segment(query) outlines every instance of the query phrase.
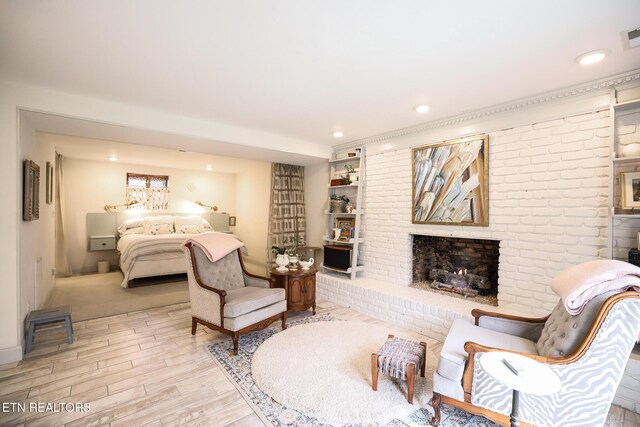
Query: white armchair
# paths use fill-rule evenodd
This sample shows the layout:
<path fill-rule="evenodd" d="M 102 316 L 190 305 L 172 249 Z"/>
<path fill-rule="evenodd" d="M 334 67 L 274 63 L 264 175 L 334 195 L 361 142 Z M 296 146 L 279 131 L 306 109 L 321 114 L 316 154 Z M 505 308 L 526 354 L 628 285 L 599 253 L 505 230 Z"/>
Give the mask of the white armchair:
<path fill-rule="evenodd" d="M 562 383 L 560 392 L 547 396 L 520 395 L 520 415 L 525 425 L 576 427 L 583 426 L 600 426 L 604 424 L 610 405 L 622 376 L 631 351 L 640 332 L 640 292 L 613 293 L 609 292 L 592 299 L 578 316 L 568 315 L 561 301 L 547 318 L 532 319 L 474 310 L 475 325 L 458 319 L 454 321 L 443 347 L 434 377 L 434 393 L 432 402 L 435 412 L 432 424 L 439 425 L 441 405 L 448 404 L 508 426 L 511 409 L 511 391 L 487 375 L 479 366 L 479 361 L 484 353 L 498 350 L 518 353 L 547 365 L 560 377 Z"/>
<path fill-rule="evenodd" d="M 282 328 L 286 329 L 287 309 L 285 290 L 280 288 L 274 288 L 275 279 L 252 275 L 245 270 L 240 250 L 234 251 L 215 262 L 211 262 L 198 246 L 188 243 L 183 249 L 190 265 L 187 271 L 192 315 L 192 335 L 195 334 L 198 323 L 231 336 L 233 340 L 234 354 L 237 354 L 240 334 L 264 329 L 277 320 L 282 320 Z"/>

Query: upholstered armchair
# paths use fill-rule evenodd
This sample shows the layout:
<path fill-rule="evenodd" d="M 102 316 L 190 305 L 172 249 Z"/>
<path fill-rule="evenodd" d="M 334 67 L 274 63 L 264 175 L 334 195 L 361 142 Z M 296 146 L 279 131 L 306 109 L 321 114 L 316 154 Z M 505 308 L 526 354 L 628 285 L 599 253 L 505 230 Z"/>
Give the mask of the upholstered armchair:
<path fill-rule="evenodd" d="M 277 320 L 282 320 L 282 329 L 286 328 L 287 306 L 284 288 L 274 288 L 275 279 L 252 275 L 245 270 L 240 250 L 235 250 L 214 263 L 210 261 L 200 247 L 187 242 L 184 251 L 190 265 L 187 271 L 192 314 L 192 335 L 195 334 L 198 323 L 231 336 L 233 341 L 234 354 L 237 354 L 240 334 L 264 329 Z"/>
<path fill-rule="evenodd" d="M 562 379 L 559 393 L 547 396 L 535 396 L 521 393 L 519 412 L 524 425 L 551 426 L 600 426 L 604 424 L 610 405 L 622 376 L 630 354 L 640 332 L 640 293 L 629 291 L 620 293 L 608 292 L 591 300 L 579 315 L 571 316 L 560 301 L 548 317 L 531 319 L 477 310 L 471 311 L 476 325 L 458 318 L 454 321 L 442 349 L 437 370 L 434 374 L 434 393 L 432 402 L 435 412 L 432 424 L 439 425 L 441 405 L 447 404 L 487 418 L 503 425 L 509 425 L 512 395 L 510 390 L 494 380 L 481 369 L 479 361 L 483 354 L 493 351 L 504 351 L 518 353 L 547 365 Z"/>

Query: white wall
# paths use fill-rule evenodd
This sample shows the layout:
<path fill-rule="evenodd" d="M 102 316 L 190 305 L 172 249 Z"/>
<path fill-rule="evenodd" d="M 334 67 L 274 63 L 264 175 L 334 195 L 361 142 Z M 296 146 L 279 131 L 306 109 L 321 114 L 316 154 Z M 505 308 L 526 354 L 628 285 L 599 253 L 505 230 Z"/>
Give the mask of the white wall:
<path fill-rule="evenodd" d="M 20 228 L 21 243 L 20 250 L 20 316 L 21 322 L 19 323 L 21 337 L 23 332 L 23 322 L 29 311 L 42 308 L 54 287 L 54 278 L 52 271 L 55 266 L 55 204 L 46 204 L 46 163 L 50 162 L 52 166 L 55 165 L 55 153 L 52 145 L 39 143 L 36 133 L 27 121 L 21 121 L 20 128 L 21 155 L 23 160 L 33 160 L 40 168 L 39 201 L 39 219 L 32 221 L 21 221 Z"/>
<path fill-rule="evenodd" d="M 327 188 L 329 181 L 329 168 L 328 163 L 324 162 L 319 164 L 305 167 L 305 206 L 307 214 L 306 230 L 307 242 L 307 246 L 323 247 L 324 243 L 322 239 L 326 234 L 325 226 L 326 226 L 324 215 L 318 216 L 328 209 L 328 192 Z"/>
<path fill-rule="evenodd" d="M 205 212 L 209 210 L 193 204 L 198 199 L 206 204 L 217 205 L 220 210 L 235 216 L 236 210 L 236 174 L 225 174 L 210 172 L 137 165 L 106 161 L 92 161 L 69 158 L 64 158 L 64 165 L 68 254 L 73 274 L 97 272 L 97 260 L 109 260 L 113 267 L 117 266 L 117 255 L 115 251 L 88 251 L 88 239 L 86 225 L 86 213 L 104 212 L 104 204 L 120 204 L 126 202 L 126 176 L 127 172 L 169 176 L 170 194 L 168 212 Z"/>
<path fill-rule="evenodd" d="M 236 186 L 237 192 L 236 207 L 237 224 L 234 231 L 244 242 L 248 251 L 248 255 L 245 259 L 247 269 L 254 273 L 264 275 L 266 271 L 266 265 L 268 257 L 267 241 L 271 182 L 271 163 L 265 162 L 255 162 L 253 166 L 236 175 Z"/>
<path fill-rule="evenodd" d="M 489 197 L 490 225 L 486 227 L 449 226 L 411 223 L 411 148 L 373 155 L 367 158 L 366 226 L 366 276 L 403 285 L 410 284 L 412 272 L 411 234 L 420 234 L 494 239 L 500 241 L 499 290 L 498 299 L 501 306 L 509 306 L 521 313 L 549 314 L 559 299 L 549 288 L 550 280 L 561 271 L 580 262 L 606 255 L 609 136 L 609 112 L 606 110 L 489 133 Z M 390 199 L 390 182 L 394 187 Z"/>

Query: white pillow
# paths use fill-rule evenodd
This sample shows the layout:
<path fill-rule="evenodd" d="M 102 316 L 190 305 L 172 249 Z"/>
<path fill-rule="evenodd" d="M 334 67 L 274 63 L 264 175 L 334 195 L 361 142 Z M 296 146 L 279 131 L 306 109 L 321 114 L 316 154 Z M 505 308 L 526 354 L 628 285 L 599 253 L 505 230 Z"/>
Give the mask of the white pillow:
<path fill-rule="evenodd" d="M 168 224 L 172 225 L 173 223 L 174 217 L 170 215 L 162 215 L 158 216 L 146 217 L 144 219 L 144 223 L 159 224 Z"/>
<path fill-rule="evenodd" d="M 177 216 L 175 217 L 174 218 L 174 225 L 176 226 L 176 230 L 179 226 L 186 225 L 201 225 L 203 221 L 203 219 L 199 216 Z"/>
<path fill-rule="evenodd" d="M 144 227 L 144 235 L 154 235 L 173 234 L 174 230 L 172 225 L 164 223 L 158 223 L 154 224 L 145 222 Z"/>
<path fill-rule="evenodd" d="M 117 230 L 121 233 L 122 233 L 128 229 L 140 227 L 144 226 L 143 225 L 144 218 L 133 218 L 128 220 L 127 220 L 120 225 Z"/>
<path fill-rule="evenodd" d="M 202 225 L 194 225 L 185 224 L 181 225 L 176 225 L 176 233 L 183 234 L 198 234 L 202 232 Z"/>
<path fill-rule="evenodd" d="M 139 227 L 130 228 L 120 232 L 121 237 L 122 236 L 132 234 L 144 234 L 144 227 L 141 226 Z"/>

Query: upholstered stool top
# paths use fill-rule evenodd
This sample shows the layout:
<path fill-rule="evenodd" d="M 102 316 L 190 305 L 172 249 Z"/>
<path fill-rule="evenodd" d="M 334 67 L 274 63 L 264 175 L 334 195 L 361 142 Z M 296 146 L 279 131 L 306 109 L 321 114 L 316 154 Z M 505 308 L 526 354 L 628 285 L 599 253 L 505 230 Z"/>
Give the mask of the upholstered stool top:
<path fill-rule="evenodd" d="M 423 346 L 416 342 L 409 340 L 396 337 L 393 337 L 384 344 L 377 353 L 378 357 L 378 371 L 391 376 L 402 380 L 406 380 L 407 365 L 413 364 L 416 369 L 416 374 L 423 364 L 425 355 L 425 350 Z"/>

